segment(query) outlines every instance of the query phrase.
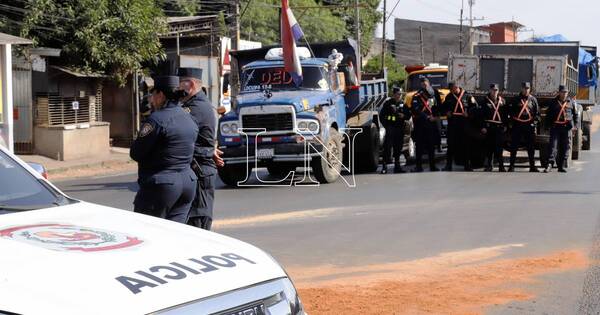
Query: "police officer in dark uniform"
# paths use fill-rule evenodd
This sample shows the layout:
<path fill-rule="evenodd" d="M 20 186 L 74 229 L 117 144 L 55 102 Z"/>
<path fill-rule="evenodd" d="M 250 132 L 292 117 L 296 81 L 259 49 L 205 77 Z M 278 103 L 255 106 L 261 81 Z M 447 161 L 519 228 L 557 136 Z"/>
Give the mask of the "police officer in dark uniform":
<path fill-rule="evenodd" d="M 460 154 L 464 157 L 464 171 L 472 171 L 470 163 L 471 156 L 470 152 L 470 136 L 468 133 L 469 124 L 471 123 L 470 114 L 477 106 L 475 99 L 457 84 L 450 82 L 449 87 L 450 93 L 446 98 L 440 109 L 440 114 L 448 116 L 448 137 L 447 162 L 444 171 L 452 171 L 452 167 L 455 157 Z"/>
<path fill-rule="evenodd" d="M 154 110 L 142 124 L 137 138 L 131 146 L 130 155 L 132 159 L 138 162 L 138 183 L 140 188 L 134 200 L 134 211 L 186 224 L 190 207 L 195 195 L 196 177 L 190 167 L 194 151 L 194 144 L 198 131 L 198 127 L 191 117 L 178 104 L 178 99 L 182 96 L 177 91 L 179 84 L 179 80 L 176 76 L 156 77 L 151 98 L 151 102 Z"/>
<path fill-rule="evenodd" d="M 550 126 L 549 163 L 544 172 L 550 172 L 556 163 L 559 172 L 566 173 L 565 162 L 567 161 L 571 146 L 569 134 L 572 130 L 577 128 L 574 122 L 578 121 L 578 114 L 576 108 L 576 104 L 568 95 L 568 89 L 562 85 L 559 88 L 559 93 L 555 100 L 550 102 L 547 112 L 546 119 L 548 126 Z"/>
<path fill-rule="evenodd" d="M 400 156 L 403 148 L 406 122 L 410 117 L 410 111 L 404 103 L 402 90 L 397 87 L 393 87 L 393 97 L 389 99 L 383 104 L 380 115 L 382 123 L 386 132 L 384 143 L 383 162 L 381 173 L 386 175 L 387 171 L 387 166 L 390 161 L 390 156 L 393 148 L 394 164 L 394 173 L 404 173 L 400 163 Z"/>
<path fill-rule="evenodd" d="M 503 156 L 505 134 L 507 122 L 507 108 L 505 100 L 502 96 L 499 95 L 499 84 L 491 84 L 489 92 L 486 97 L 480 110 L 485 131 L 483 132 L 485 137 L 484 141 L 486 156 L 486 162 L 485 171 L 491 172 L 493 169 L 494 158 L 498 163 L 500 172 L 505 172 Z"/>
<path fill-rule="evenodd" d="M 198 182 L 196 196 L 191 208 L 188 224 L 208 230 L 212 227 L 212 222 L 214 199 L 214 194 L 217 170 L 217 164 L 222 165 L 222 161 L 218 156 L 219 152 L 216 148 L 216 141 L 217 115 L 216 110 L 209 101 L 206 95 L 202 90 L 201 80 L 202 74 L 202 70 L 197 68 L 179 68 L 177 74 L 180 78 L 181 82 L 180 86 L 188 95 L 182 99 L 182 107 L 191 114 L 197 124 L 199 132 L 195 144 L 193 169 L 198 177 Z"/>
<path fill-rule="evenodd" d="M 429 160 L 430 171 L 439 171 L 435 163 L 435 147 L 437 127 L 436 122 L 439 117 L 438 108 L 439 104 L 435 91 L 427 78 L 423 77 L 421 80 L 421 89 L 414 94 L 411 106 L 411 110 L 414 126 L 414 132 L 416 143 L 416 167 L 413 172 L 422 172 L 422 155 L 427 152 Z"/>
<path fill-rule="evenodd" d="M 511 141 L 510 164 L 509 172 L 514 172 L 514 168 L 516 160 L 517 153 L 521 140 L 525 141 L 529 160 L 530 172 L 539 172 L 539 170 L 535 165 L 535 138 L 536 126 L 540 119 L 540 114 L 539 105 L 537 99 L 530 94 L 531 86 L 529 82 L 522 82 L 522 90 L 520 94 L 512 103 L 509 107 L 509 115 L 512 123 L 511 136 Z"/>

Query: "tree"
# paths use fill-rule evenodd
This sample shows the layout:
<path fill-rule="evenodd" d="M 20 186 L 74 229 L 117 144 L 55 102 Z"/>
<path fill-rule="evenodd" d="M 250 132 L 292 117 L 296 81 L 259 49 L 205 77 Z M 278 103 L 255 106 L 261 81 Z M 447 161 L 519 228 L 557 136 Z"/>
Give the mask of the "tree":
<path fill-rule="evenodd" d="M 157 61 L 164 56 L 157 34 L 166 31 L 166 24 L 162 12 L 152 0 L 30 0 L 26 3 L 21 32 L 22 36 L 33 39 L 36 46 L 55 47 L 62 49 L 60 62 L 65 65 L 86 72 L 101 72 L 112 76 L 119 84 L 124 84 L 128 75 L 142 67 L 142 62 Z"/>
<path fill-rule="evenodd" d="M 249 0 L 244 0 L 241 5 L 246 11 L 242 17 L 241 22 L 241 30 L 244 37 L 250 40 L 260 41 L 264 44 L 269 45 L 280 43 L 280 20 L 279 11 L 280 13 L 281 0 L 253 0 L 246 10 L 245 7 Z M 319 5 L 313 0 L 292 0 L 290 3 L 295 16 L 303 31 L 308 42 L 318 42 L 337 41 L 347 37 L 348 33 L 344 21 L 339 17 L 334 15 L 330 10 L 320 9 L 294 9 L 294 7 L 310 6 L 314 7 Z"/>
<path fill-rule="evenodd" d="M 200 11 L 201 4 L 200 1 L 194 0 L 159 0 L 159 4 L 162 9 L 167 16 L 192 16 L 196 14 Z"/>
<path fill-rule="evenodd" d="M 366 7 L 361 7 L 359 13 L 361 40 L 361 54 L 366 57 L 372 44 L 377 24 L 381 22 L 382 18 L 382 13 L 378 11 L 380 0 L 361 0 L 360 3 Z M 355 8 L 356 0 L 343 0 L 335 3 L 339 5 L 349 6 L 345 8 L 332 9 L 333 14 L 342 19 L 345 23 L 346 33 L 351 35 L 349 36 L 355 38 L 355 24 L 356 19 Z M 331 0 L 319 0 L 320 3 L 327 5 L 331 4 Z"/>
<path fill-rule="evenodd" d="M 387 70 L 388 80 L 388 85 L 390 88 L 394 86 L 401 86 L 406 79 L 408 75 L 403 65 L 399 63 L 396 59 L 389 54 L 386 54 L 385 59 L 385 65 Z M 381 55 L 377 55 L 369 60 L 363 70 L 368 73 L 379 73 L 381 70 Z"/>

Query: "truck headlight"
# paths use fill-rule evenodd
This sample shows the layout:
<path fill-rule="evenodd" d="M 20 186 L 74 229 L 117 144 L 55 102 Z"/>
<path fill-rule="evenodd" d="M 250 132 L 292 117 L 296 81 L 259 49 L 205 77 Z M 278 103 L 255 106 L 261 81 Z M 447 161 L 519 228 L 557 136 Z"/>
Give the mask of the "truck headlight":
<path fill-rule="evenodd" d="M 238 126 L 237 122 L 222 122 L 220 126 L 220 131 L 223 136 L 231 136 L 238 135 Z"/>
<path fill-rule="evenodd" d="M 317 121 L 310 119 L 298 119 L 297 122 L 297 131 L 301 133 L 305 133 L 310 132 L 316 134 L 319 132 L 319 124 Z"/>

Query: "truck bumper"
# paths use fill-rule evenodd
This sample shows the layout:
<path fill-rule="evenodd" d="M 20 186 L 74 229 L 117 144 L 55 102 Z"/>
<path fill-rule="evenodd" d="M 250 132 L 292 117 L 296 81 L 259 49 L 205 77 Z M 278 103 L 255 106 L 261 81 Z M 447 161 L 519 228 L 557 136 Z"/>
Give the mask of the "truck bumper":
<path fill-rule="evenodd" d="M 223 147 L 219 148 L 223 153 L 222 157 L 226 164 L 232 164 L 245 163 L 249 162 L 254 164 L 256 152 L 259 152 L 258 164 L 262 165 L 274 162 L 296 162 L 301 163 L 305 161 L 310 161 L 314 158 L 319 156 L 319 153 L 323 153 L 323 145 L 318 143 L 312 143 L 308 148 L 308 154 L 305 154 L 305 144 L 301 143 L 285 143 L 283 144 L 260 144 L 256 147 L 252 146 L 249 147 L 245 145 L 234 147 Z M 273 154 L 266 157 L 260 155 L 260 150 L 272 150 Z"/>

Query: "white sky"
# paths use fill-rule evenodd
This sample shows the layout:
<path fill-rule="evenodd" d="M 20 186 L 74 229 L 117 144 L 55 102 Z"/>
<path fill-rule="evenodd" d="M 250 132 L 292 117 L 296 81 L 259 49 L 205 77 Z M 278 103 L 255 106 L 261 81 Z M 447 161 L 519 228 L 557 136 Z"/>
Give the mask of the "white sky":
<path fill-rule="evenodd" d="M 473 17 L 485 17 L 485 21 L 475 21 L 474 26 L 514 20 L 535 31 L 535 36 L 561 34 L 573 41 L 580 41 L 585 45 L 600 46 L 600 0 L 476 0 L 473 9 Z M 386 38 L 394 39 L 394 18 L 401 18 L 437 22 L 459 24 L 461 0 L 387 0 L 388 15 L 392 14 L 387 23 Z M 532 36 L 533 32 L 525 32 L 520 34 L 520 39 L 526 39 Z M 469 15 L 468 0 L 464 0 L 465 6 L 464 14 L 466 19 Z M 397 2 L 400 1 L 394 12 L 390 12 Z M 381 29 L 377 30 L 377 36 L 381 36 Z"/>

